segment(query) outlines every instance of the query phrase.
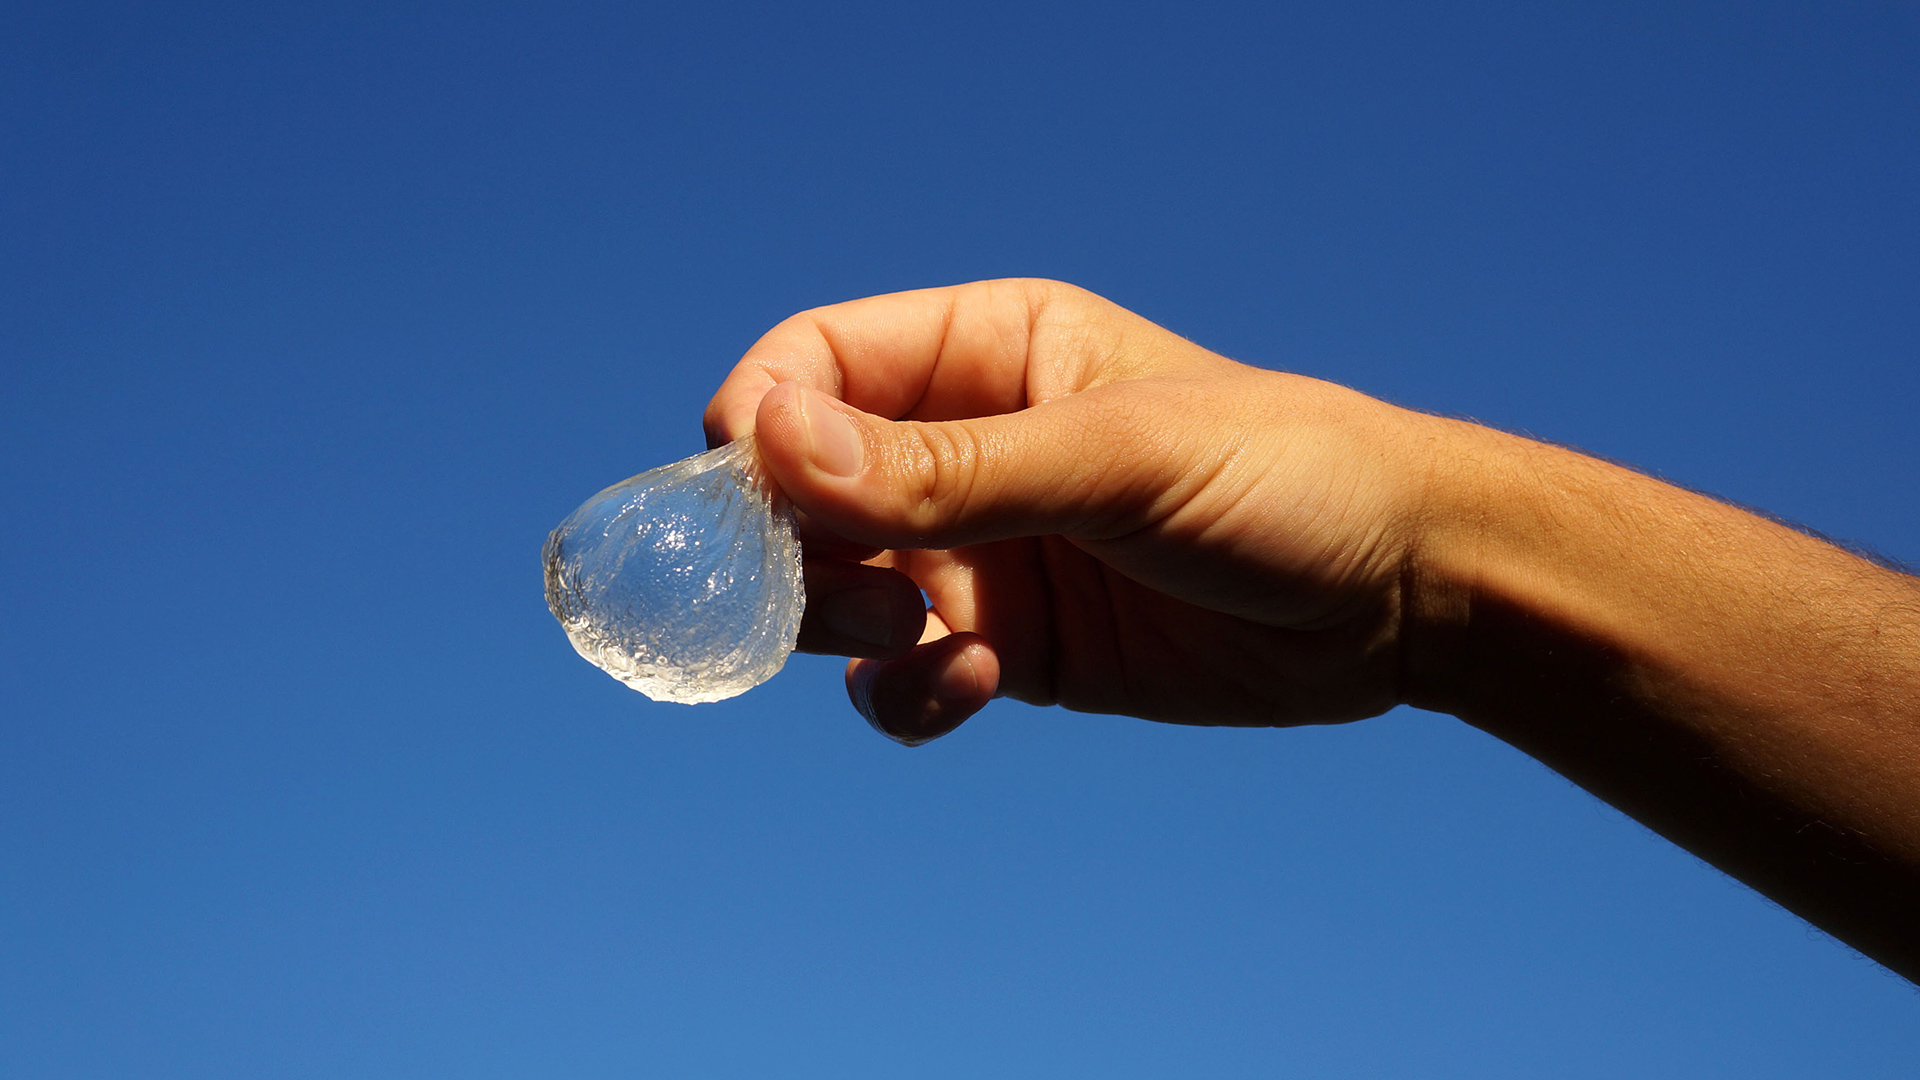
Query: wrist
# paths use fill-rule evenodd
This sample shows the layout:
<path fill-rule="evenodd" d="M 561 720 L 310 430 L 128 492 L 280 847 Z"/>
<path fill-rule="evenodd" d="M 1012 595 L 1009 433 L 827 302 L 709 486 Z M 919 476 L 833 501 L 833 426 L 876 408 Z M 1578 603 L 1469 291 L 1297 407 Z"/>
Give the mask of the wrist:
<path fill-rule="evenodd" d="M 1469 718 L 1485 709 L 1490 694 L 1510 696 L 1518 690 L 1493 673 L 1511 670 L 1503 655 L 1520 622 L 1569 629 L 1582 618 L 1579 577 L 1604 572 L 1600 566 L 1574 566 L 1597 555 L 1575 551 L 1569 541 L 1585 536 L 1594 524 L 1580 518 L 1592 510 L 1583 491 L 1597 482 L 1590 470 L 1615 468 L 1574 453 L 1470 423 L 1436 418 L 1431 460 L 1402 575 L 1401 702 L 1415 707 Z"/>

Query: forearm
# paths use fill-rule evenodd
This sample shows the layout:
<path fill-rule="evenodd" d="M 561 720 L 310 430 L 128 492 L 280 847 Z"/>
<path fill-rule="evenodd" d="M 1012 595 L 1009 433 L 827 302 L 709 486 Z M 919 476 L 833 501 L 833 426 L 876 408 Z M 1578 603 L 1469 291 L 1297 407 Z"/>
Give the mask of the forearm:
<path fill-rule="evenodd" d="M 1410 581 L 1403 694 L 1414 704 L 1455 714 L 1538 758 L 1636 818 L 1903 974 L 1920 981 L 1920 584 L 1822 542 L 1723 504 L 1577 454 L 1466 425 L 1448 425 L 1432 509 Z"/>

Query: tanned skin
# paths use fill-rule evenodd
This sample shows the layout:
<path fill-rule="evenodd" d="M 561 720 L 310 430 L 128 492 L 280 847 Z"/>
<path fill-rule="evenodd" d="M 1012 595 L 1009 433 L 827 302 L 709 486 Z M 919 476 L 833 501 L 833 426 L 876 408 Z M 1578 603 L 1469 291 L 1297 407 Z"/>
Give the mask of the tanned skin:
<path fill-rule="evenodd" d="M 755 433 L 762 461 L 803 520 L 809 601 L 801 647 L 849 656 L 849 696 L 877 730 L 912 746 L 947 733 L 995 696 L 1176 723 L 1281 726 L 1361 720 L 1403 703 L 1451 714 L 1504 740 L 1905 977 L 1920 982 L 1920 582 L 1777 523 L 1570 450 L 1392 406 L 1330 383 L 1238 365 L 1073 286 L 1019 279 L 889 295 L 809 311 L 781 323 L 751 349 L 714 396 L 705 421 L 715 443 Z"/>

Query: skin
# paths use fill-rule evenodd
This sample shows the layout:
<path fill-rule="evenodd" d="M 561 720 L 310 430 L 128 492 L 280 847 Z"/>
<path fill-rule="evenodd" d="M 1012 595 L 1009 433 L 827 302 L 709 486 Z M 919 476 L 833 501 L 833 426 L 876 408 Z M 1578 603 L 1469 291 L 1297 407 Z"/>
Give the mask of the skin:
<path fill-rule="evenodd" d="M 1503 739 L 1909 979 L 1920 980 L 1920 583 L 1779 524 L 1566 449 L 1390 405 L 1321 381 L 1248 367 L 1206 351 L 1088 292 L 1058 283 L 1017 279 L 875 297 L 794 315 L 753 346 L 714 396 L 704 421 L 714 443 L 756 433 L 762 460 L 803 521 L 809 601 L 801 647 L 849 656 L 848 693 L 876 729 L 910 746 L 946 734 L 995 696 L 1185 724 L 1282 726 L 1361 720 L 1402 703 L 1452 714 Z"/>

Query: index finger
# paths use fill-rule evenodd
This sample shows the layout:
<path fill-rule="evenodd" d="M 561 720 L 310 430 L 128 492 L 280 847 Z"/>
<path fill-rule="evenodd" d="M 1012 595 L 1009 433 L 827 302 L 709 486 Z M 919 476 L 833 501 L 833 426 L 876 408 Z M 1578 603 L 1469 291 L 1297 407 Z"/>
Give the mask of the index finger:
<path fill-rule="evenodd" d="M 1127 312 L 1085 291 L 1053 281 L 1010 279 L 882 295 L 809 310 L 783 321 L 749 349 L 710 401 L 703 419 L 710 443 L 717 445 L 752 432 L 759 400 L 777 383 L 794 380 L 867 412 L 891 419 L 943 420 L 1008 413 L 1084 388 L 1115 347 Z"/>

